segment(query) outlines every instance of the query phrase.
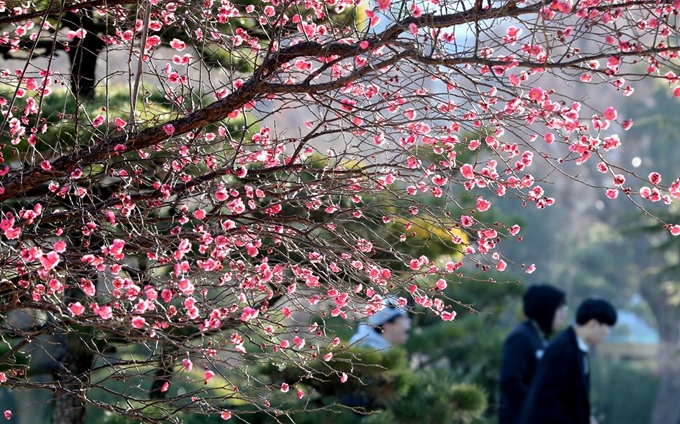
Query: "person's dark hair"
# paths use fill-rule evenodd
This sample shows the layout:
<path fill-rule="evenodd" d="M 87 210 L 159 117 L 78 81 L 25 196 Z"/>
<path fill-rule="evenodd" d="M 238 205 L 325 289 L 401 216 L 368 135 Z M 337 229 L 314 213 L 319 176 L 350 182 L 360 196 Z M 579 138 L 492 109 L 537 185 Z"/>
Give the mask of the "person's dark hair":
<path fill-rule="evenodd" d="M 557 309 L 566 303 L 566 293 L 562 290 L 550 284 L 538 284 L 529 287 L 523 296 L 523 309 L 526 316 L 536 322 L 547 338 L 552 332 L 553 320 Z"/>
<path fill-rule="evenodd" d="M 617 313 L 612 304 L 605 300 L 600 298 L 588 298 L 581 303 L 576 312 L 576 323 L 579 325 L 583 325 L 592 319 L 594 319 L 602 324 L 605 324 L 610 326 L 614 326 L 617 320 Z"/>

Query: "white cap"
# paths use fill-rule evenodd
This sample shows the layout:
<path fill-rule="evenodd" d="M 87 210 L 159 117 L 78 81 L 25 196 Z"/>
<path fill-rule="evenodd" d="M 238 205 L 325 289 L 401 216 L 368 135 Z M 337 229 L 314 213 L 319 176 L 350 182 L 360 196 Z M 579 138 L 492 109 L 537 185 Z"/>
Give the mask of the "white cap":
<path fill-rule="evenodd" d="M 374 314 L 368 317 L 367 322 L 369 325 L 376 326 L 380 326 L 393 319 L 399 316 L 403 316 L 407 315 L 407 311 L 398 307 L 398 302 L 396 297 L 392 296 L 386 296 L 383 300 L 385 307 Z"/>

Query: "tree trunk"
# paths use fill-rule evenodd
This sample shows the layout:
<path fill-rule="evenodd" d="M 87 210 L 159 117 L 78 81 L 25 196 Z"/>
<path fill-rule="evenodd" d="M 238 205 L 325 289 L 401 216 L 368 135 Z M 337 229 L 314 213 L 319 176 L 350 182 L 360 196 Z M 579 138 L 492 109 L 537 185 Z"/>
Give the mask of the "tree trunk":
<path fill-rule="evenodd" d="M 60 344 L 54 356 L 57 363 L 54 375 L 54 383 L 57 388 L 53 395 L 51 420 L 52 424 L 86 424 L 85 407 L 80 399 L 89 381 L 89 376 L 93 363 L 93 356 L 92 352 L 85 342 L 76 334 L 58 336 Z"/>
<path fill-rule="evenodd" d="M 164 351 L 160 358 L 158 367 L 155 373 L 155 378 L 149 393 L 149 399 L 166 399 L 166 391 L 163 391 L 163 387 L 166 383 L 170 384 L 174 373 L 173 369 L 174 363 L 173 355 L 176 350 L 165 346 Z"/>
<path fill-rule="evenodd" d="M 55 355 L 57 363 L 57 369 L 54 374 L 54 378 L 57 389 L 54 393 L 52 403 L 52 424 L 86 424 L 85 413 L 85 407 L 80 398 L 89 381 L 89 374 L 92 368 L 93 354 L 84 341 L 74 334 L 60 336 L 60 345 Z"/>
<path fill-rule="evenodd" d="M 677 305 L 669 304 L 667 294 L 661 286 L 648 285 L 643 287 L 641 291 L 643 296 L 649 304 L 656 318 L 660 337 L 658 358 L 660 381 L 649 424 L 676 424 L 680 419 L 680 376 L 680 309 Z"/>
<path fill-rule="evenodd" d="M 68 53 L 71 65 L 71 88 L 74 94 L 81 100 L 91 98 L 94 94 L 94 89 L 96 84 L 95 77 L 95 71 L 99 53 L 103 50 L 106 45 L 103 39 L 97 35 L 97 28 L 92 19 L 86 14 L 77 14 L 69 12 L 63 22 L 72 29 L 80 29 L 81 27 L 88 31 L 83 39 L 77 37 L 70 41 Z"/>
<path fill-rule="evenodd" d="M 59 393 L 55 393 L 52 404 L 51 424 L 86 424 L 86 413 L 85 406 L 76 398 Z"/>
<path fill-rule="evenodd" d="M 678 347 L 677 343 L 669 343 L 661 340 L 659 350 L 660 381 L 651 417 L 650 424 L 672 424 L 677 423 L 680 419 L 680 386 L 680 359 L 678 355 Z"/>

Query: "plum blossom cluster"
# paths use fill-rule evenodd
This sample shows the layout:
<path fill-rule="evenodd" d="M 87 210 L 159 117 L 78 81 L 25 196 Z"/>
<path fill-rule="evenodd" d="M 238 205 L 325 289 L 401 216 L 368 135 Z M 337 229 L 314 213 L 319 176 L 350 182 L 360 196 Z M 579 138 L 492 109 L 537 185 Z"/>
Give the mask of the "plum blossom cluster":
<path fill-rule="evenodd" d="M 106 344 L 132 346 L 149 354 L 116 357 L 103 366 L 114 380 L 138 379 L 147 397 L 118 393 L 142 408 L 158 404 L 231 419 L 244 403 L 277 414 L 278 402 L 307 397 L 303 381 L 257 382 L 249 378 L 247 360 L 265 364 L 285 361 L 304 370 L 317 359 L 331 366 L 345 347 L 341 339 L 309 317 L 342 322 L 378 313 L 387 294 L 396 294 L 402 307 L 424 310 L 448 322 L 458 315 L 453 282 L 492 280 L 513 271 L 536 272 L 536 264 L 516 264 L 498 247 L 523 237 L 516 222 L 488 221 L 503 197 L 543 210 L 559 201 L 542 166 L 565 173 L 568 166 L 596 169 L 605 182 L 593 183 L 609 198 L 670 205 L 680 197 L 680 178 L 649 170 L 642 174 L 627 171 L 617 160 L 633 122 L 619 105 L 601 105 L 571 94 L 580 89 L 613 90 L 626 101 L 645 80 L 661 80 L 673 96 L 680 98 L 675 27 L 668 23 L 680 6 L 649 1 L 514 1 L 473 10 L 473 4 L 442 5 L 384 0 L 257 2 L 153 0 L 147 3 L 73 5 L 66 20 L 30 1 L 11 10 L 0 0 L 0 50 L 27 61 L 23 67 L 0 70 L 0 138 L 0 260 L 5 278 L 0 289 L 2 319 L 15 309 L 31 310 L 52 324 L 33 323 L 31 333 L 15 331 L 2 335 L 16 346 L 52 334 L 87 333 L 56 352 L 87 352 L 78 361 L 92 365 L 88 371 L 69 369 L 57 377 L 83 391 L 109 387 L 88 375 Z M 74 62 L 67 73 L 35 58 L 63 52 Z M 0 384 L 32 387 L 27 374 L 0 372 Z M 138 411 L 111 405 L 109 410 L 136 419 Z M 353 377 L 338 369 L 328 373 L 342 383 Z M 123 53 L 131 65 L 120 66 L 107 58 Z M 680 235 L 680 224 L 663 223 L 671 235 Z M 599 34 L 597 42 L 583 39 L 583 34 Z M 196 388 L 189 396 L 184 385 Z"/>

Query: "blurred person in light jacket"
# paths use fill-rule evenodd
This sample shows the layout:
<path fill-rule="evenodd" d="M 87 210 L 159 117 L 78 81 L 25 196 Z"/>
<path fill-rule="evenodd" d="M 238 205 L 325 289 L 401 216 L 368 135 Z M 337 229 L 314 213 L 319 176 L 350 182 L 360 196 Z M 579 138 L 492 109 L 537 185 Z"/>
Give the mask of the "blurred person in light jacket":
<path fill-rule="evenodd" d="M 411 321 L 406 310 L 398 305 L 397 300 L 394 296 L 388 296 L 383 300 L 385 307 L 367 318 L 366 322 L 359 325 L 357 331 L 350 339 L 350 344 L 362 347 L 372 348 L 378 350 L 386 349 L 391 347 L 404 345 L 408 339 L 408 334 L 411 327 Z"/>

